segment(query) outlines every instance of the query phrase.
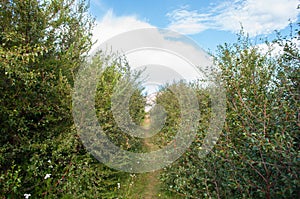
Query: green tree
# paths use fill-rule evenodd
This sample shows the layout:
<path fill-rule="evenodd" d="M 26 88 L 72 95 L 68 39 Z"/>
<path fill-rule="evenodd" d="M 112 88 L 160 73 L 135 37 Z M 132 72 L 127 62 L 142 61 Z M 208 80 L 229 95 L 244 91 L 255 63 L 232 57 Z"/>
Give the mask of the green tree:
<path fill-rule="evenodd" d="M 22 185 L 24 189 L 34 185 L 31 177 L 37 177 L 38 172 L 29 178 L 24 170 L 33 166 L 32 161 L 39 157 L 50 158 L 52 153 L 51 146 L 45 148 L 45 145 L 49 145 L 69 129 L 72 123 L 71 112 L 71 90 L 75 73 L 82 62 L 91 45 L 91 29 L 94 21 L 87 12 L 88 7 L 85 1 L 63 0 L 44 1 L 30 0 L 5 0 L 0 2 L 0 107 L 1 155 L 0 160 L 1 180 L 0 187 L 4 189 L 3 194 L 14 198 Z M 15 182 L 11 181 L 10 172 L 14 173 L 15 169 L 23 169 L 18 173 L 19 178 Z M 6 181 L 11 183 L 7 187 Z"/>
<path fill-rule="evenodd" d="M 271 53 L 263 53 L 251 43 L 248 37 L 240 35 L 238 42 L 231 45 L 226 44 L 220 47 L 215 59 L 216 63 L 222 71 L 222 79 L 226 88 L 227 100 L 226 120 L 222 135 L 211 153 L 205 158 L 201 159 L 197 158 L 197 144 L 162 175 L 162 179 L 166 182 L 167 189 L 182 193 L 188 198 L 296 198 L 299 194 L 299 82 L 299 50 L 297 46 L 299 35 L 293 38 L 279 38 L 273 45 L 282 46 L 283 51 L 281 55 L 275 56 Z M 199 129 L 199 135 L 195 142 L 201 144 L 201 139 L 206 131 Z M 201 126 L 206 127 L 205 123 L 201 122 Z"/>
<path fill-rule="evenodd" d="M 54 129 L 60 125 L 70 124 L 70 85 L 73 81 L 73 74 L 83 59 L 83 53 L 86 53 L 91 45 L 91 29 L 93 21 L 87 14 L 87 8 L 84 2 L 77 4 L 72 1 L 38 1 L 27 0 L 23 1 L 1 1 L 0 42 L 1 40 L 0 53 L 0 80 L 1 100 L 0 104 L 1 132 L 1 143 L 16 146 L 27 142 L 34 137 L 46 138 L 51 133 L 51 129 Z M 9 158 L 16 159 L 15 155 L 11 154 L 6 157 L 6 162 L 1 162 L 1 166 L 9 162 Z M 20 158 L 24 154 L 19 154 Z"/>
<path fill-rule="evenodd" d="M 23 198 L 25 193 L 30 193 L 32 198 L 115 198 L 123 195 L 118 190 L 118 183 L 126 181 L 130 174 L 111 169 L 100 163 L 87 152 L 73 123 L 72 112 L 72 96 L 75 77 L 80 66 L 87 66 L 86 57 L 91 45 L 91 32 L 94 21 L 88 13 L 86 1 L 66 0 L 37 1 L 29 0 L 19 1 L 1 1 L 0 30 L 0 118 L 1 122 L 0 175 L 0 198 Z M 96 108 L 100 124 L 104 126 L 105 132 L 116 144 L 125 149 L 134 151 L 140 147 L 138 140 L 129 136 L 118 129 L 111 112 L 111 99 L 115 84 L 123 77 L 135 77 L 128 74 L 130 66 L 122 59 L 103 55 L 94 57 L 94 64 L 100 69 L 104 68 L 103 60 L 112 59 L 112 64 L 108 66 L 99 80 L 97 88 Z M 137 88 L 132 95 L 130 103 L 130 114 L 135 122 L 139 123 L 144 115 L 144 98 L 141 94 L 141 88 Z"/>

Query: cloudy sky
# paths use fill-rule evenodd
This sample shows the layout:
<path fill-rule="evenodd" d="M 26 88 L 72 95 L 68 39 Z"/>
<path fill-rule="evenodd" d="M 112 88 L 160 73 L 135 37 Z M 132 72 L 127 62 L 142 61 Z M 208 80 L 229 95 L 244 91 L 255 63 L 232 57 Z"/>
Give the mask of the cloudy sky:
<path fill-rule="evenodd" d="M 296 9 L 300 3 L 300 0 L 90 0 L 91 13 L 96 17 L 97 25 L 94 31 L 94 38 L 100 41 L 100 42 L 110 37 L 135 28 L 153 27 L 166 28 L 176 31 L 185 35 L 196 41 L 198 45 L 207 50 L 216 50 L 216 45 L 234 41 L 235 35 L 243 25 L 244 30 L 254 39 L 267 36 L 272 38 L 275 29 L 285 32 L 289 32 L 289 22 L 295 23 L 299 21 L 299 13 L 300 9 Z"/>

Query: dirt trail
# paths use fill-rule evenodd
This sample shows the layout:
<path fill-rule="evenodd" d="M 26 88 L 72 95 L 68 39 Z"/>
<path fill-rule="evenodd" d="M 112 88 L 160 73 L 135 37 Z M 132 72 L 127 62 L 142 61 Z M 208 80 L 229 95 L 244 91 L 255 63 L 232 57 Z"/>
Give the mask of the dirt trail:
<path fill-rule="evenodd" d="M 162 170 L 158 170 L 152 172 L 142 173 L 135 175 L 130 184 L 126 189 L 125 187 L 124 193 L 126 193 L 123 198 L 128 199 L 170 199 L 168 198 L 177 199 L 182 199 L 183 197 L 173 193 L 168 193 L 164 191 L 161 190 L 162 185 L 160 180 L 159 179 L 160 173 L 161 175 Z M 157 150 L 159 149 L 159 145 L 155 142 L 153 137 L 149 137 L 144 139 L 144 146 L 148 152 Z M 147 116 L 146 116 L 143 122 L 142 126 L 146 129 L 150 129 L 151 121 L 151 119 Z"/>
<path fill-rule="evenodd" d="M 144 177 L 145 183 L 145 188 L 143 198 L 145 199 L 149 199 L 158 198 L 159 196 L 160 180 L 158 179 L 159 177 L 160 172 L 158 169 L 157 171 L 151 172 L 146 173 Z M 147 151 L 153 151 L 159 149 L 159 147 L 152 142 L 151 139 L 152 138 L 147 138 L 144 140 L 144 144 L 147 149 Z M 143 124 L 144 128 L 149 129 L 150 127 L 151 121 L 148 115 L 146 117 Z"/>
<path fill-rule="evenodd" d="M 158 178 L 159 176 L 159 171 L 154 171 L 156 172 L 147 173 L 149 174 L 144 177 L 147 177 L 147 186 L 145 188 L 144 194 L 143 198 L 146 199 L 151 199 L 158 198 L 159 196 L 159 188 L 160 182 Z"/>

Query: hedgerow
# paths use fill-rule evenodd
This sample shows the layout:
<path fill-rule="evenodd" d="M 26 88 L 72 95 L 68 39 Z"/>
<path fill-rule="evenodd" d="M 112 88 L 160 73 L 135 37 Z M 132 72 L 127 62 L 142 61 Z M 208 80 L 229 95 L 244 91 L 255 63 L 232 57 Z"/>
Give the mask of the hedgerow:
<path fill-rule="evenodd" d="M 165 189 L 183 194 L 188 198 L 297 198 L 299 194 L 299 92 L 299 50 L 297 46 L 298 36 L 292 39 L 280 38 L 274 43 L 282 47 L 282 54 L 276 56 L 269 51 L 264 53 L 254 46 L 246 36 L 240 35 L 238 42 L 231 45 L 227 44 L 219 47 L 219 52 L 215 57 L 215 63 L 222 71 L 221 77 L 226 88 L 227 100 L 226 120 L 221 136 L 211 152 L 203 159 L 198 158 L 199 149 L 207 132 L 207 123 L 200 121 L 198 133 L 198 137 L 187 153 L 165 170 L 161 177 L 165 185 Z M 206 104 L 203 108 L 210 112 L 209 99 L 202 98 L 199 103 Z M 176 105 L 170 110 L 173 114 L 177 113 Z M 167 128 L 173 128 L 167 123 Z"/>

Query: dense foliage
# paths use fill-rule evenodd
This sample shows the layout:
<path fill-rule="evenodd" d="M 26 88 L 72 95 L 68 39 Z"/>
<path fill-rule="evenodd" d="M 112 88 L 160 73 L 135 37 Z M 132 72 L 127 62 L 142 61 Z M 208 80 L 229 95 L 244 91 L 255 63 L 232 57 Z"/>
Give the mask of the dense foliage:
<path fill-rule="evenodd" d="M 192 88 L 196 93 L 199 103 L 200 117 L 197 137 L 185 154 L 175 162 L 161 171 L 161 180 L 164 184 L 164 189 L 188 198 L 299 198 L 300 192 L 299 170 L 300 94 L 300 80 L 299 31 L 295 37 L 278 37 L 270 46 L 274 45 L 283 49 L 279 55 L 273 55 L 272 50 L 264 52 L 250 42 L 249 38 L 241 35 L 236 43 L 220 46 L 214 62 L 222 71 L 221 79 L 226 87 L 226 121 L 220 138 L 213 149 L 206 157 L 201 159 L 198 155 L 203 143 L 203 139 L 207 132 L 211 115 L 211 101 L 209 91 L 198 82 L 185 85 L 179 83 L 162 87 L 157 96 L 156 103 L 164 107 L 167 116 L 162 131 L 147 141 L 129 135 L 120 129 L 112 109 L 112 101 L 116 86 L 120 80 L 128 79 L 134 83 L 140 75 L 132 72 L 125 59 L 116 55 L 105 55 L 100 52 L 93 57 L 92 64 L 104 71 L 97 81 L 95 104 L 96 115 L 99 123 L 110 140 L 122 149 L 134 152 L 148 152 L 150 148 L 164 147 L 168 145 L 177 146 L 174 138 L 182 121 L 178 97 L 171 88 Z M 130 187 L 134 180 L 144 175 L 133 175 L 112 169 L 100 163 L 88 153 L 74 124 L 72 113 L 72 96 L 77 72 L 81 66 L 88 66 L 85 60 L 91 46 L 91 32 L 94 20 L 89 14 L 86 1 L 73 0 L 2 0 L 0 4 L 0 142 L 0 198 L 23 198 L 25 194 L 31 194 L 31 198 L 130 198 Z M 133 84 L 134 88 L 129 103 L 129 113 L 134 124 L 141 124 L 145 116 L 144 108 L 146 102 L 139 85 Z M 127 89 L 120 92 L 125 98 Z M 143 147 L 147 142 L 148 148 Z"/>
<path fill-rule="evenodd" d="M 197 143 L 200 143 L 207 130 L 207 124 L 201 121 L 195 146 L 163 173 L 162 179 L 166 184 L 166 189 L 184 194 L 188 198 L 297 198 L 299 194 L 299 134 L 300 130 L 299 111 L 299 87 L 300 75 L 299 70 L 300 64 L 299 49 L 297 45 L 299 36 L 289 39 L 280 37 L 273 45 L 282 46 L 282 54 L 275 56 L 270 52 L 264 52 L 253 46 L 248 38 L 241 34 L 237 43 L 230 45 L 226 44 L 219 47 L 219 52 L 215 57 L 215 62 L 222 71 L 222 79 L 226 86 L 227 100 L 226 120 L 222 135 L 215 146 L 213 151 L 206 157 L 202 159 L 197 158 L 198 150 Z M 199 102 L 206 104 L 203 108 L 209 111 L 209 100 L 204 98 Z M 175 114 L 177 110 L 175 105 L 171 111 Z"/>
<path fill-rule="evenodd" d="M 85 56 L 91 46 L 91 29 L 94 21 L 88 13 L 86 2 L 72 0 L 34 1 L 30 0 L 20 1 L 1 1 L 0 30 L 0 119 L 1 123 L 0 154 L 0 198 L 21 198 L 30 193 L 33 198 L 112 198 L 118 197 L 117 186 L 121 179 L 128 178 L 128 174 L 113 170 L 101 164 L 86 151 L 73 124 L 71 96 L 76 72 L 80 66 L 84 64 Z M 101 124 L 107 127 L 106 132 L 115 136 L 111 138 L 118 143 L 124 143 L 125 135 L 118 134 L 117 128 L 108 112 L 110 108 L 110 99 L 114 83 L 124 75 L 128 69 L 124 60 L 113 62 L 99 79 L 99 83 L 97 91 L 96 107 Z M 137 89 L 134 96 L 131 114 L 135 121 L 139 121 L 143 113 L 144 101 Z M 104 67 L 99 62 L 98 67 Z M 132 140 L 129 144 L 135 146 Z"/>

